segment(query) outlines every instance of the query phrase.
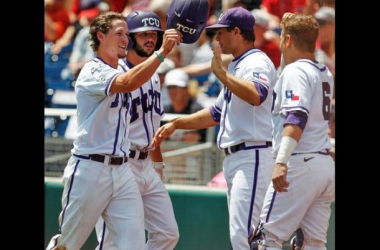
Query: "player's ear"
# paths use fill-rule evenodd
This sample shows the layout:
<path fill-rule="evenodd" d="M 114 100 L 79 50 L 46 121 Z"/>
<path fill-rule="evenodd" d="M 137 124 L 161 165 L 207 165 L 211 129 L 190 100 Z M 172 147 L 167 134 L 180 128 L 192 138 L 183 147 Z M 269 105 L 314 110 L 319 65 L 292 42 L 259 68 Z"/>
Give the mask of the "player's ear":
<path fill-rule="evenodd" d="M 286 47 L 289 47 L 287 48 L 291 47 L 291 46 L 293 42 L 293 40 L 291 36 L 287 34 L 286 36 L 285 34 L 285 43 Z"/>
<path fill-rule="evenodd" d="M 101 31 L 97 31 L 97 37 L 99 41 L 103 41 L 103 37 L 104 35 Z"/>

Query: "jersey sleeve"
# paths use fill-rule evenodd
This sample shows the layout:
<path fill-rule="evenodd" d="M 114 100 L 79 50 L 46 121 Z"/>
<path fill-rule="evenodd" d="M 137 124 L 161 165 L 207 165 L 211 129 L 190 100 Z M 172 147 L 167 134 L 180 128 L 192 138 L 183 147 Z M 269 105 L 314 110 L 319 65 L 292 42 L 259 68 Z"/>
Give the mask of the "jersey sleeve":
<path fill-rule="evenodd" d="M 263 61 L 255 59 L 254 57 L 248 57 L 242 69 L 241 73 L 238 74 L 237 77 L 243 80 L 251 82 L 254 84 L 260 96 L 260 101 L 261 103 L 265 101 L 268 95 L 270 86 L 271 78 L 270 80 L 271 73 L 271 69 Z M 261 61 L 261 65 L 257 63 Z"/>
<path fill-rule="evenodd" d="M 88 95 L 96 99 L 101 99 L 105 97 L 110 95 L 109 91 L 112 83 L 118 75 L 123 74 L 117 69 L 115 69 L 104 63 L 96 60 L 91 60 L 90 62 L 86 63 L 78 77 L 81 80 L 83 89 L 88 92 Z"/>
<path fill-rule="evenodd" d="M 284 70 L 284 71 L 280 78 L 282 83 L 281 88 L 281 94 L 283 97 L 281 101 L 280 113 L 286 117 L 290 111 L 299 111 L 304 112 L 308 117 L 311 103 L 311 98 L 313 90 L 309 83 L 307 75 L 303 70 L 298 67 L 292 67 Z"/>

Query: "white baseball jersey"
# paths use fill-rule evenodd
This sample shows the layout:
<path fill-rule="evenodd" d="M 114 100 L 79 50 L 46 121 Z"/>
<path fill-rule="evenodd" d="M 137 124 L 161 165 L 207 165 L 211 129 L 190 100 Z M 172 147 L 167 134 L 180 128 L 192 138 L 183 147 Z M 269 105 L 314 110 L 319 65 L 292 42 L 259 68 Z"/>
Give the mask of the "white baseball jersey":
<path fill-rule="evenodd" d="M 239 57 L 235 58 L 228 66 L 228 72 L 241 79 L 252 82 L 252 84 L 259 84 L 267 90 L 267 98 L 258 106 L 252 105 L 241 99 L 232 93 L 228 88 L 224 87 L 220 93 L 213 107 L 214 111 L 220 114 L 220 129 L 218 134 L 217 143 L 219 148 L 224 148 L 244 142 L 249 145 L 249 142 L 260 142 L 271 141 L 272 127 L 270 120 L 271 110 L 270 108 L 272 104 L 271 97 L 275 83 L 277 79 L 277 74 L 274 65 L 267 55 L 260 50 L 256 49 L 251 49 Z"/>
<path fill-rule="evenodd" d="M 158 74 L 154 72 L 154 74 L 147 83 L 145 83 L 139 88 L 131 92 L 130 118 L 130 133 L 128 139 L 130 141 L 132 150 L 153 150 L 151 143 L 157 129 L 159 128 L 161 119 L 164 115 L 164 111 L 163 104 L 161 100 L 160 81 Z M 119 59 L 119 70 L 124 73 L 134 66 L 125 59 Z"/>
<path fill-rule="evenodd" d="M 109 91 L 111 84 L 116 77 L 122 73 L 104 62 L 98 58 L 95 58 L 86 63 L 82 69 L 76 82 L 75 90 L 77 101 L 77 110 L 78 130 L 77 137 L 74 141 L 74 147 L 71 152 L 77 155 L 100 154 L 106 154 L 124 156 L 128 156 L 130 144 L 127 140 L 129 129 L 127 125 L 127 119 L 129 107 L 128 93 L 116 93 L 110 94 Z"/>
<path fill-rule="evenodd" d="M 284 122 L 289 111 L 302 111 L 307 115 L 308 119 L 301 138 L 296 147 L 294 153 L 318 152 L 326 149 L 330 149 L 331 146 L 328 134 L 332 95 L 333 95 L 333 76 L 327 67 L 311 60 L 301 59 L 285 67 L 275 87 L 274 94 L 274 105 L 272 114 L 272 118 L 274 129 L 273 133 L 274 141 L 273 149 L 276 157 L 281 142 Z"/>

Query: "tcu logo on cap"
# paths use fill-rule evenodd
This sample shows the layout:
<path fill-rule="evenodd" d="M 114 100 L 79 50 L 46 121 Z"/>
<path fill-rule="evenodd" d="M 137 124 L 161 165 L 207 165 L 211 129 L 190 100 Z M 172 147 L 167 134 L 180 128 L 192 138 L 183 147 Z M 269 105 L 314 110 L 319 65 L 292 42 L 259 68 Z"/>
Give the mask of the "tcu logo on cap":
<path fill-rule="evenodd" d="M 196 32 L 196 29 L 190 28 L 179 23 L 176 24 L 177 28 L 175 29 L 182 31 L 186 33 L 193 34 Z"/>
<path fill-rule="evenodd" d="M 225 14 L 226 13 L 221 13 L 218 19 L 219 22 Z"/>
<path fill-rule="evenodd" d="M 160 22 L 159 20 L 155 18 L 149 17 L 150 18 L 145 18 L 141 20 L 144 24 L 144 26 L 155 26 L 159 28 L 160 26 Z"/>

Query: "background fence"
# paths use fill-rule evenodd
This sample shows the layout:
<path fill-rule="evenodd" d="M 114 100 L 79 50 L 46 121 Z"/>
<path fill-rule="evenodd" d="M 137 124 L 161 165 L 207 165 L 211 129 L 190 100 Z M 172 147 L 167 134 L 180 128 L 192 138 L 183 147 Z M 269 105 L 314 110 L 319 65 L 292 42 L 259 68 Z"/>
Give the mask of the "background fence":
<path fill-rule="evenodd" d="M 162 152 L 166 166 L 165 168 L 164 183 L 175 184 L 206 185 L 218 172 L 222 171 L 222 162 L 224 158 L 224 153 L 217 148 L 212 142 L 200 143 L 189 143 L 164 141 L 160 148 Z M 71 154 L 70 151 L 73 145 L 73 140 L 57 137 L 45 137 L 45 176 L 52 177 L 62 177 L 64 169 Z"/>

